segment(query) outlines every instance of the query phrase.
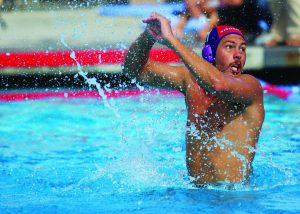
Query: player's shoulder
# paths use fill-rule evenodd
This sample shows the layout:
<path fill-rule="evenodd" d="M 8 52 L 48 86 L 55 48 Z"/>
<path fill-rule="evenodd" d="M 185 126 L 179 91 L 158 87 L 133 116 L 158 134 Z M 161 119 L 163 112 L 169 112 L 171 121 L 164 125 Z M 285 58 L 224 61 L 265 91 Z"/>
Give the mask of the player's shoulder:
<path fill-rule="evenodd" d="M 252 92 L 252 93 L 255 97 L 255 100 L 259 101 L 260 102 L 258 103 L 263 102 L 263 95 L 264 93 L 262 85 L 260 81 L 260 80 L 253 76 L 248 74 L 243 74 L 242 77 L 243 75 L 242 79 L 243 77 L 247 82 L 251 88 Z"/>
<path fill-rule="evenodd" d="M 240 76 L 241 80 L 242 78 L 244 82 L 245 80 L 247 83 L 257 87 L 257 88 L 261 88 L 262 86 L 261 87 L 261 82 L 255 77 L 249 74 L 241 74 Z"/>

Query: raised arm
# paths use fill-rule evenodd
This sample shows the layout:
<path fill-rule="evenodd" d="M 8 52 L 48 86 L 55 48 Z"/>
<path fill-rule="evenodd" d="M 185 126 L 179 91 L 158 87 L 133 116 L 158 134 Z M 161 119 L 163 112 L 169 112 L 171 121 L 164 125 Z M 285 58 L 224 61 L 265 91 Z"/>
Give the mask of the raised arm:
<path fill-rule="evenodd" d="M 249 75 L 240 75 L 240 77 L 236 77 L 219 71 L 216 67 L 212 65 L 192 51 L 180 42 L 172 33 L 169 22 L 166 18 L 156 13 L 155 12 L 151 19 L 159 21 L 161 25 L 162 37 L 160 42 L 167 45 L 167 46 L 175 51 L 182 60 L 185 65 L 192 76 L 196 79 L 198 83 L 208 91 L 219 97 L 232 100 L 232 101 L 239 102 L 248 103 L 253 101 L 257 95 L 262 94 L 261 86 L 257 80 L 253 77 Z"/>
<path fill-rule="evenodd" d="M 182 91 L 186 90 L 185 89 L 185 78 L 188 73 L 187 69 L 183 66 L 173 66 L 163 63 L 156 62 L 148 59 L 149 53 L 156 40 L 154 35 L 155 33 L 150 23 L 147 28 L 132 44 L 127 52 L 123 66 L 123 71 L 125 75 L 132 79 L 143 82 L 150 85 L 157 87 L 169 89 L 174 89 Z"/>
<path fill-rule="evenodd" d="M 132 79 L 137 78 L 140 74 L 141 71 L 148 60 L 148 56 L 151 49 L 155 42 L 155 39 L 151 37 L 151 36 L 147 30 L 145 30 L 131 45 L 129 48 L 125 58 L 124 63 L 122 66 L 124 74 L 130 78 Z"/>
<path fill-rule="evenodd" d="M 221 97 L 236 102 L 251 103 L 257 96 L 262 94 L 262 90 L 259 81 L 253 77 L 249 75 L 241 75 L 237 77 L 230 74 L 223 73 L 214 66 L 209 63 L 201 57 L 196 54 L 183 45 L 180 41 L 175 38 L 169 40 L 172 47 L 175 51 L 180 57 L 189 71 L 195 78 L 199 84 L 207 90 L 219 97 Z"/>

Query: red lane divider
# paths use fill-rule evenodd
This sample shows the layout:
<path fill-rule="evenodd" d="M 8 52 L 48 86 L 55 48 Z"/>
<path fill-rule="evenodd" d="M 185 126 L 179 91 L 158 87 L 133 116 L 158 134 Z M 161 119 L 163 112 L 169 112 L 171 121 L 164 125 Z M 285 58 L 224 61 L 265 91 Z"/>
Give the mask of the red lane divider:
<path fill-rule="evenodd" d="M 0 101 L 7 102 L 15 101 L 32 100 L 42 99 L 49 98 L 63 98 L 67 99 L 72 98 L 97 98 L 102 99 L 102 98 L 98 91 L 72 91 L 58 92 L 49 91 L 45 92 L 9 92 L 0 94 Z M 137 96 L 143 94 L 156 94 L 158 93 L 164 95 L 180 95 L 182 94 L 178 91 L 166 90 L 154 90 L 156 89 L 142 91 L 137 89 L 134 89 L 130 90 L 120 90 L 104 91 L 106 98 L 114 98 L 132 96 Z"/>
<path fill-rule="evenodd" d="M 72 51 L 45 51 L 23 52 L 0 52 L 0 68 L 25 68 L 48 67 L 75 66 L 77 65 L 76 61 L 82 66 L 90 66 L 110 64 L 121 64 L 124 60 L 127 50 L 110 49 L 108 50 L 80 50 L 74 51 L 76 62 L 72 57 Z M 155 61 L 173 63 L 179 63 L 180 61 L 179 57 L 172 50 L 166 49 L 153 49 L 150 53 L 149 57 Z"/>
<path fill-rule="evenodd" d="M 265 90 L 267 94 L 271 94 L 283 99 L 287 99 L 292 93 L 291 91 L 288 91 L 280 88 L 274 85 L 268 84 L 266 84 L 263 88 L 263 90 Z"/>

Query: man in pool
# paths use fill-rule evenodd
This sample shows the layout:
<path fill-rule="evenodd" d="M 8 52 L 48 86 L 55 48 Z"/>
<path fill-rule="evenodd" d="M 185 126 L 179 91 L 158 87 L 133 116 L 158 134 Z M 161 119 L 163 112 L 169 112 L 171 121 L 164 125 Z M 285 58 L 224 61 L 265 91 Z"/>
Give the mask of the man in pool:
<path fill-rule="evenodd" d="M 184 94 L 187 110 L 186 155 L 186 159 L 188 172 L 194 184 L 212 184 L 220 182 L 242 182 L 249 177 L 256 146 L 264 119 L 263 91 L 259 81 L 250 75 L 242 73 L 246 58 L 246 43 L 240 30 L 230 26 L 222 26 L 214 27 L 207 37 L 206 43 L 202 51 L 203 58 L 199 56 L 180 42 L 173 34 L 169 21 L 158 13 L 152 13 L 150 17 L 144 20 L 147 25 L 145 30 L 132 44 L 127 52 L 123 66 L 123 71 L 128 77 L 156 87 L 179 90 Z M 181 59 L 185 66 L 173 66 L 148 59 L 149 52 L 156 41 L 174 50 Z"/>

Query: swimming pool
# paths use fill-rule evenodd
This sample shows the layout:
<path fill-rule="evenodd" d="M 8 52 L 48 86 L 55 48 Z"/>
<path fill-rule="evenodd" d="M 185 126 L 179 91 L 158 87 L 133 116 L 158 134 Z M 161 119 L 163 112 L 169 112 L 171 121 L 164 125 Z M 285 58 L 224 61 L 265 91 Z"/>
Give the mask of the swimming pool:
<path fill-rule="evenodd" d="M 162 95 L 158 93 L 150 94 L 145 93 L 138 96 L 107 99 L 76 99 L 52 98 L 14 102 L 0 102 L 0 159 L 1 163 L 0 196 L 0 213 L 22 212 L 27 213 L 176 213 L 200 213 L 205 212 L 220 213 L 295 213 L 300 212 L 300 104 L 286 101 L 270 95 L 265 96 L 266 116 L 253 165 L 253 175 L 248 184 L 241 184 L 229 188 L 225 186 L 209 186 L 203 189 L 197 189 L 189 184 L 185 163 L 185 128 L 186 112 L 183 98 L 179 95 Z"/>

